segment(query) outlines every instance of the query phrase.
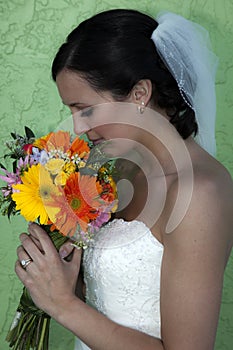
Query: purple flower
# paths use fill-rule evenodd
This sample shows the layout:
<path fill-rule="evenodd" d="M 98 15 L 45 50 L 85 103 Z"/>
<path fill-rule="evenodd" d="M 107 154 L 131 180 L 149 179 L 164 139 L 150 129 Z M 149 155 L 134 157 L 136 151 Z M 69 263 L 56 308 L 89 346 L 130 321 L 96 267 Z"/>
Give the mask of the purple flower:
<path fill-rule="evenodd" d="M 40 151 L 38 148 L 34 147 L 32 149 L 32 155 L 30 156 L 32 161 L 33 161 L 34 164 L 42 163 L 40 164 L 45 165 L 47 163 L 48 159 L 48 155 L 46 151 L 44 150 Z"/>
<path fill-rule="evenodd" d="M 101 226 L 109 220 L 110 216 L 109 212 L 101 212 L 99 216 L 93 221 L 89 224 L 95 229 L 100 228 Z"/>
<path fill-rule="evenodd" d="M 42 150 L 40 155 L 40 159 L 39 162 L 43 165 L 45 165 L 47 162 L 49 158 L 47 152 L 44 150 Z"/>

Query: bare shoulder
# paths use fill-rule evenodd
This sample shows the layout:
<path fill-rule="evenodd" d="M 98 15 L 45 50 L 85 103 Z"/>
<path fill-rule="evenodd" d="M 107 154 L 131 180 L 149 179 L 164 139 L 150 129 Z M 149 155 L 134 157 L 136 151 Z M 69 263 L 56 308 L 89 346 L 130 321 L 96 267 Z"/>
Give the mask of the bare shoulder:
<path fill-rule="evenodd" d="M 208 195 L 217 195 L 217 198 L 224 200 L 224 203 L 227 198 L 231 201 L 225 204 L 231 204 L 232 206 L 233 200 L 232 196 L 233 192 L 233 182 L 230 174 L 226 168 L 216 160 L 212 160 L 204 164 L 200 164 L 200 169 L 197 164 L 194 168 L 194 183 L 195 187 L 193 188 L 197 191 L 198 195 L 201 193 Z M 206 188 L 209 192 L 203 190 Z"/>
<path fill-rule="evenodd" d="M 187 184 L 187 188 L 182 190 L 191 196 L 189 202 L 185 209 L 180 224 L 174 229 L 173 236 L 175 242 L 179 241 L 181 243 L 190 246 L 192 242 L 201 242 L 202 246 L 206 242 L 209 248 L 217 244 L 219 248 L 219 252 L 221 251 L 220 246 L 222 247 L 222 253 L 228 257 L 233 243 L 233 183 L 230 174 L 225 167 L 215 160 L 209 159 L 206 162 L 202 162 L 194 166 L 193 170 L 192 193 L 190 194 L 190 181 L 182 182 Z M 177 199 L 178 187 L 178 181 L 175 181 L 169 189 L 168 197 L 168 208 L 167 215 L 171 215 L 172 209 L 170 205 L 174 206 Z M 164 234 L 164 243 L 174 241 L 166 234 Z"/>
<path fill-rule="evenodd" d="M 194 167 L 193 188 L 193 194 L 191 204 L 195 207 L 197 211 L 207 209 L 206 207 L 220 213 L 224 211 L 224 216 L 221 218 L 232 217 L 233 203 L 233 182 L 230 174 L 225 167 L 218 162 L 214 160 L 199 167 Z M 209 215 L 213 217 L 213 214 L 209 211 Z"/>

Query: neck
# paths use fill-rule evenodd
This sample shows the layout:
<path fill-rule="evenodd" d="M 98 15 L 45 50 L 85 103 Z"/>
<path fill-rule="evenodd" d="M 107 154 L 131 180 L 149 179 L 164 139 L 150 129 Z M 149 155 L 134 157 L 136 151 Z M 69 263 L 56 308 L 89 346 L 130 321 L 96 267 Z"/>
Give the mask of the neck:
<path fill-rule="evenodd" d="M 152 174 L 155 176 L 165 175 L 165 176 L 176 173 L 190 166 L 191 159 L 199 147 L 191 136 L 184 141 L 175 128 L 169 121 L 168 117 L 163 116 L 152 110 L 147 109 L 142 117 L 143 121 L 143 129 L 141 126 L 141 131 L 138 138 L 137 143 L 138 146 L 134 149 L 139 155 L 141 162 L 140 166 L 145 170 L 147 174 Z"/>

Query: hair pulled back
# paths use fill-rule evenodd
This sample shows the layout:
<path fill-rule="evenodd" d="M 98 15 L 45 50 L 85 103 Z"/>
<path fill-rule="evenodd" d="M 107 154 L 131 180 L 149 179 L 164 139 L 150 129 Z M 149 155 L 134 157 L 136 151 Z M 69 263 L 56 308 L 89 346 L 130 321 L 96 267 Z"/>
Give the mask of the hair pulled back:
<path fill-rule="evenodd" d="M 151 80 L 153 89 L 152 96 L 153 103 L 166 110 L 171 122 L 184 139 L 191 135 L 197 133 L 197 125 L 194 112 L 184 101 L 175 80 L 157 53 L 155 45 L 151 38 L 152 32 L 157 28 L 158 24 L 155 20 L 147 15 L 134 10 L 119 10 L 121 9 L 102 12 L 84 21 L 75 28 L 68 36 L 65 43 L 61 46 L 56 55 L 52 67 L 52 76 L 55 82 L 57 76 L 64 68 L 78 73 L 87 80 L 91 87 L 98 91 L 109 91 L 116 100 L 123 101 L 129 94 L 136 83 L 142 79 L 147 79 Z"/>

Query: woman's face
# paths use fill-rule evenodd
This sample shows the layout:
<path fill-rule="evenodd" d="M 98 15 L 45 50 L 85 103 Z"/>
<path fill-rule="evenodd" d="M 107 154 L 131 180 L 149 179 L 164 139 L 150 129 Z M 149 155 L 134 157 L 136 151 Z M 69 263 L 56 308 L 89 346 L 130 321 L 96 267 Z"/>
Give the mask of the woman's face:
<path fill-rule="evenodd" d="M 125 153 L 127 149 L 133 147 L 133 142 L 137 140 L 138 135 L 140 131 L 134 124 L 134 116 L 131 111 L 133 107 L 133 114 L 137 114 L 137 105 L 129 103 L 117 103 L 109 92 L 103 92 L 99 93 L 92 88 L 87 81 L 78 74 L 64 69 L 57 76 L 56 82 L 60 96 L 64 104 L 68 106 L 72 112 L 74 128 L 74 132 L 79 135 L 86 134 L 93 143 L 95 145 L 102 142 L 111 140 L 112 148 L 116 152 L 120 154 Z M 124 102 L 131 102 L 130 97 Z"/>

